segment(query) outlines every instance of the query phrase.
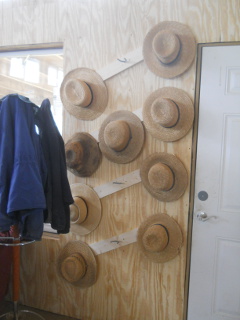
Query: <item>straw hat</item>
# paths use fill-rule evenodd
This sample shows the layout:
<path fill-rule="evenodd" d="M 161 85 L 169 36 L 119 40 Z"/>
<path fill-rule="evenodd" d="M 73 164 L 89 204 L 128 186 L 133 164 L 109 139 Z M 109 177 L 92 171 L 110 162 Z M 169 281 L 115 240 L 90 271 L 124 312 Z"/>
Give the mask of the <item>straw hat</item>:
<path fill-rule="evenodd" d="M 70 231 L 79 235 L 84 235 L 88 234 L 98 227 L 100 222 L 102 214 L 102 210 L 101 203 L 100 199 L 97 194 L 92 188 L 85 184 L 79 183 L 70 185 L 74 203 L 70 207 L 70 223 L 71 221 Z"/>
<path fill-rule="evenodd" d="M 173 259 L 179 254 L 182 243 L 182 233 L 180 228 L 177 222 L 172 218 L 166 214 L 160 213 L 161 214 L 156 214 L 149 217 L 141 224 L 138 230 L 137 237 L 137 242 L 140 249 L 146 257 L 155 262 L 160 263 L 166 262 Z"/>
<path fill-rule="evenodd" d="M 167 202 L 174 201 L 180 198 L 184 193 L 187 187 L 188 181 L 188 175 L 186 170 L 183 164 L 177 157 L 172 154 L 162 152 L 160 153 L 155 153 L 147 157 L 143 162 L 140 169 L 140 175 L 142 182 L 144 186 L 152 196 L 158 199 L 158 200 Z"/>
<path fill-rule="evenodd" d="M 68 282 L 74 285 L 81 287 L 87 287 L 91 286 L 96 282 L 97 274 L 97 265 L 96 260 L 94 254 L 89 246 L 85 243 L 81 241 L 73 241 L 68 243 L 62 250 L 58 258 L 58 271 L 61 276 Z"/>
<path fill-rule="evenodd" d="M 144 140 L 144 128 L 140 119 L 136 115 L 129 111 L 124 110 L 120 110 L 113 113 L 108 116 L 103 122 L 99 131 L 99 145 L 100 149 L 106 158 L 113 162 L 118 163 L 126 163 L 130 162 L 136 158 L 140 152 L 143 146 Z"/>
<path fill-rule="evenodd" d="M 194 117 L 194 110 L 193 103 L 191 99 L 186 92 L 180 89 L 172 87 L 165 87 L 155 91 L 148 96 L 144 104 L 142 114 L 143 112 L 143 121 L 146 128 L 150 133 L 154 137 L 161 140 L 166 142 L 179 140 L 181 138 L 186 135 L 192 126 L 193 121 Z"/>
<path fill-rule="evenodd" d="M 85 132 L 80 132 L 82 133 L 77 133 L 73 135 L 70 139 L 65 145 L 66 162 L 68 170 L 72 172 L 75 176 L 86 177 L 91 176 L 97 169 L 100 163 L 101 157 L 101 153 L 99 148 L 98 143 L 91 135 Z"/>
<path fill-rule="evenodd" d="M 195 56 L 196 46 L 195 40 L 191 30 L 189 27 L 181 23 L 173 21 L 164 21 L 154 26 L 147 34 L 143 43 L 143 54 L 144 60 L 150 70 L 157 75 L 164 78 L 173 78 L 185 72 L 189 68 L 193 61 Z"/>
<path fill-rule="evenodd" d="M 63 104 L 67 111 L 76 117 L 83 120 L 91 120 L 95 119 L 101 115 L 105 109 L 107 105 L 108 101 L 108 97 L 107 88 L 103 80 L 100 75 L 93 70 L 86 68 L 78 68 L 71 71 L 65 76 L 61 85 L 60 92 L 60 96 Z"/>

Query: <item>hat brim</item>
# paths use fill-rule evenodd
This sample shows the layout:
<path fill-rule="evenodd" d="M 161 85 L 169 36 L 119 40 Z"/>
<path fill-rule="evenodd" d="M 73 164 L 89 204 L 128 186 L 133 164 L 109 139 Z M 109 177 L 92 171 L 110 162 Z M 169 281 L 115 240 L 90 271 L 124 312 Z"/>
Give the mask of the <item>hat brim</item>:
<path fill-rule="evenodd" d="M 161 201 L 167 202 L 174 201 L 178 199 L 183 195 L 186 190 L 188 183 L 188 176 L 187 171 L 183 164 L 175 155 L 162 152 L 158 152 L 160 153 L 155 153 L 147 157 L 143 162 L 140 168 L 140 175 L 142 182 L 144 186 L 152 196 Z M 151 167 L 160 162 L 168 166 L 172 171 L 174 175 L 174 185 L 170 190 L 166 191 L 157 191 L 154 187 L 150 185 L 148 178 L 148 174 Z"/>
<path fill-rule="evenodd" d="M 157 90 L 150 94 L 145 101 L 142 112 L 143 116 L 143 121 L 146 128 L 149 133 L 154 137 L 160 140 L 168 142 L 178 140 L 185 136 L 192 126 L 194 117 L 194 110 L 193 103 L 191 99 L 187 93 L 181 89 L 176 88 L 172 87 L 165 87 Z M 151 112 L 151 107 L 154 101 L 159 98 L 167 98 L 173 101 L 177 104 L 179 111 L 179 119 L 175 126 L 168 128 L 162 126 L 153 120 Z"/>
<path fill-rule="evenodd" d="M 136 115 L 129 111 L 125 110 L 121 110 L 113 113 L 108 116 L 103 122 L 99 131 L 99 146 L 102 153 L 107 159 L 113 162 L 118 163 L 128 163 L 132 161 L 137 157 L 141 150 L 143 146 L 144 140 L 144 128 L 142 123 L 140 119 Z M 118 152 L 112 149 L 105 143 L 104 136 L 104 131 L 107 125 L 111 122 L 117 120 L 121 120 L 127 122 L 130 128 L 131 134 L 131 138 L 127 146 L 124 150 Z"/>
<path fill-rule="evenodd" d="M 97 169 L 100 163 L 101 159 L 101 154 L 98 143 L 93 136 L 92 137 L 89 133 L 83 132 L 79 133 L 76 133 L 69 139 L 65 145 L 65 150 L 68 145 L 69 145 L 75 142 L 77 142 L 82 145 L 83 151 L 83 158 L 80 164 L 73 168 L 69 167 L 67 161 L 67 169 L 75 175 L 77 176 L 84 177 L 88 177 L 92 175 Z"/>
<path fill-rule="evenodd" d="M 70 227 L 70 231 L 76 234 L 80 235 L 84 235 L 88 234 L 97 228 L 101 220 L 102 214 L 102 208 L 100 199 L 96 192 L 90 187 L 88 185 L 81 183 L 77 183 L 70 186 L 72 194 L 72 197 L 78 197 L 82 198 L 85 202 L 87 206 L 87 216 L 85 220 L 80 224 L 75 223 L 71 223 Z"/>
<path fill-rule="evenodd" d="M 166 214 L 161 213 L 159 214 L 155 214 L 149 217 L 144 221 L 143 221 L 138 230 L 137 237 L 137 242 L 140 249 L 146 257 L 154 262 L 163 263 L 173 259 L 179 254 L 183 239 L 182 238 L 182 233 L 180 227 L 176 221 L 172 218 Z M 165 227 L 168 233 L 168 243 L 166 247 L 163 251 L 159 252 L 151 252 L 146 250 L 142 242 L 143 236 L 147 229 L 151 226 L 156 224 L 161 225 Z"/>
<path fill-rule="evenodd" d="M 181 23 L 173 21 L 164 21 L 154 26 L 147 34 L 144 40 L 143 45 L 143 54 L 144 60 L 150 70 L 155 74 L 161 77 L 166 78 L 173 78 L 185 72 L 189 68 L 193 61 L 195 56 L 196 48 L 196 44 L 195 39 L 191 30 L 189 27 Z M 173 62 L 169 64 L 165 64 L 160 61 L 155 54 L 152 47 L 153 39 L 157 33 L 167 29 L 174 32 L 178 37 L 180 39 L 181 47 L 180 51 L 177 57 Z"/>
<path fill-rule="evenodd" d="M 62 82 L 60 89 L 60 96 L 63 104 L 67 111 L 71 114 L 77 118 L 84 120 L 91 120 L 95 119 L 101 115 L 104 111 L 107 105 L 108 101 L 108 95 L 107 88 L 103 80 L 100 75 L 91 69 L 85 68 L 77 68 L 67 73 Z M 79 79 L 87 83 L 91 89 L 92 95 L 93 95 L 92 100 L 89 106 L 84 108 L 75 105 L 70 102 L 67 98 L 65 94 L 65 86 L 70 79 Z"/>
<path fill-rule="evenodd" d="M 75 253 L 81 254 L 85 261 L 87 266 L 87 269 L 85 274 L 82 279 L 72 283 L 73 285 L 81 287 L 87 287 L 91 286 L 96 282 L 97 276 L 97 265 L 95 256 L 93 252 L 89 246 L 85 243 L 81 241 L 74 241 L 67 243 L 67 244 L 62 250 L 58 258 L 58 271 L 65 281 L 68 281 L 62 276 L 61 269 L 61 265 L 64 260 L 71 255 Z"/>

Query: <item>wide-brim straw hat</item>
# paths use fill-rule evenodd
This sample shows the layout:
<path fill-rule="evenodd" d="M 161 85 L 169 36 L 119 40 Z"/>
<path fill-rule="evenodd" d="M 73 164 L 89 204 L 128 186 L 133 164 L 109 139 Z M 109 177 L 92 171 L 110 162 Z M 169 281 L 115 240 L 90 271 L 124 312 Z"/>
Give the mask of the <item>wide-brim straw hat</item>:
<path fill-rule="evenodd" d="M 181 229 L 177 222 L 167 214 L 159 213 L 160 214 L 155 214 L 149 217 L 143 221 L 138 230 L 137 237 L 137 242 L 140 249 L 145 256 L 146 257 L 154 262 L 159 263 L 163 263 L 173 259 L 180 253 L 180 249 L 182 245 L 182 234 Z"/>
<path fill-rule="evenodd" d="M 172 87 L 165 87 L 157 90 L 151 93 L 147 98 L 144 103 L 143 109 L 142 111 L 144 124 L 148 132 L 154 137 L 160 140 L 168 142 L 178 140 L 185 136 L 191 128 L 193 123 L 194 115 L 194 109 L 192 100 L 189 96 L 184 90 Z"/>
<path fill-rule="evenodd" d="M 104 111 L 107 105 L 108 101 L 108 95 L 107 88 L 103 80 L 99 74 L 93 70 L 88 68 L 77 68 L 67 73 L 62 82 L 60 89 L 60 96 L 63 104 L 67 111 L 71 114 L 77 118 L 84 120 L 91 120 L 95 119 L 101 115 Z"/>
<path fill-rule="evenodd" d="M 187 26 L 181 23 L 173 21 L 164 21 L 154 26 L 147 34 L 143 43 L 143 54 L 144 60 L 150 70 L 157 75 L 164 78 L 173 78 L 185 72 L 191 65 L 194 59 L 196 51 L 196 44 L 194 36 L 190 28 Z"/>
<path fill-rule="evenodd" d="M 84 132 L 80 132 L 74 134 L 67 142 L 65 145 L 65 150 L 67 169 L 75 175 L 82 177 L 88 177 L 92 175 L 97 169 L 101 161 L 101 152 L 99 148 L 98 142 L 88 133 Z"/>
<path fill-rule="evenodd" d="M 97 264 L 95 256 L 93 252 L 89 246 L 85 243 L 81 241 L 72 241 L 67 243 L 67 244 L 61 251 L 58 258 L 57 264 L 57 268 L 59 273 L 65 280 L 73 285 L 81 287 L 87 287 L 91 286 L 96 282 L 97 278 Z"/>
<path fill-rule="evenodd" d="M 97 228 L 101 220 L 102 214 L 102 207 L 100 199 L 97 193 L 89 186 L 85 184 L 81 183 L 77 183 L 70 186 L 74 203 L 70 207 L 70 220 L 71 224 L 70 227 L 70 231 L 76 234 L 80 235 L 84 235 L 88 234 Z"/>
<path fill-rule="evenodd" d="M 156 152 L 147 157 L 142 163 L 140 170 L 140 175 L 143 185 L 152 196 L 161 201 L 167 202 L 174 201 L 180 198 L 184 193 L 187 187 L 188 183 L 188 176 L 186 168 L 183 164 L 175 155 L 163 152 Z"/>
<path fill-rule="evenodd" d="M 129 111 L 125 110 L 121 110 L 112 113 L 104 120 L 100 128 L 99 133 L 99 146 L 102 153 L 107 159 L 113 162 L 122 164 L 131 162 L 138 156 L 143 146 L 144 142 L 144 128 L 142 123 L 140 119 L 136 115 Z"/>

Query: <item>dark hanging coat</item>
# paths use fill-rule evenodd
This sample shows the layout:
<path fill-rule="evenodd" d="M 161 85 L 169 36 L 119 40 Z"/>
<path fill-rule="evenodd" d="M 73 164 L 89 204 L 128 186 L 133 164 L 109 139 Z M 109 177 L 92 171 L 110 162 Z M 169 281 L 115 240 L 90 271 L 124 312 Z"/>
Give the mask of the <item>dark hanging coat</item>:
<path fill-rule="evenodd" d="M 73 203 L 74 201 L 72 197 L 67 175 L 67 171 L 65 153 L 64 142 L 54 121 L 50 108 L 50 100 L 45 99 L 36 115 L 36 122 L 39 128 L 40 139 L 46 162 L 48 174 L 47 183 L 45 188 L 47 204 L 47 208 L 45 211 L 45 222 L 50 222 L 52 228 L 57 230 L 60 233 L 68 233 L 70 228 L 70 212 L 69 205 Z"/>

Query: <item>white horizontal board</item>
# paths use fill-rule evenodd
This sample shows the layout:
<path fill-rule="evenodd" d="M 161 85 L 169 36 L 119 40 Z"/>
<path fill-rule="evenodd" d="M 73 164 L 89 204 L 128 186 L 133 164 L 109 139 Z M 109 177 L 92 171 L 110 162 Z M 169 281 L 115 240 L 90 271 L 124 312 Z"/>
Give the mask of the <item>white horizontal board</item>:
<path fill-rule="evenodd" d="M 133 171 L 123 176 L 117 178 L 112 181 L 105 184 L 103 184 L 94 188 L 95 192 L 98 194 L 99 198 L 102 198 L 119 191 L 141 182 L 140 173 L 140 169 Z"/>
<path fill-rule="evenodd" d="M 143 59 L 142 51 L 142 47 L 139 48 L 126 54 L 125 56 L 117 58 L 117 59 L 103 68 L 96 71 L 101 76 L 103 80 L 106 80 L 127 69 L 142 61 Z"/>
<path fill-rule="evenodd" d="M 111 238 L 100 241 L 89 245 L 96 255 L 99 255 L 121 247 L 136 242 L 137 236 L 137 228 L 134 229 L 130 231 Z"/>

